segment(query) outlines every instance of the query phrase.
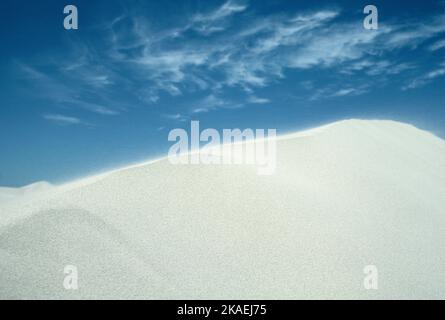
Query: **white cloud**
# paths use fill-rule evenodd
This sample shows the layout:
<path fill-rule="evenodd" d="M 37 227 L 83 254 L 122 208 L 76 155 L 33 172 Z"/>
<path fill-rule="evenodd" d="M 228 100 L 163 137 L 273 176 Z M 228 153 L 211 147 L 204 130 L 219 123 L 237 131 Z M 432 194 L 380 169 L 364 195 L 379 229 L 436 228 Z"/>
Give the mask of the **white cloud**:
<path fill-rule="evenodd" d="M 369 91 L 369 86 L 365 85 L 361 85 L 356 87 L 350 86 L 346 86 L 339 89 L 332 85 L 327 87 L 318 89 L 316 91 L 309 99 L 309 100 L 313 101 L 325 99 L 334 98 L 354 96 L 358 96 L 364 94 Z"/>
<path fill-rule="evenodd" d="M 41 72 L 37 70 L 37 69 L 25 64 L 18 61 L 15 61 L 15 63 L 18 67 L 20 74 L 26 78 L 26 79 L 37 80 L 46 80 L 47 78 L 44 73 Z"/>
<path fill-rule="evenodd" d="M 439 77 L 445 76 L 445 63 L 442 63 L 440 68 L 431 71 L 421 76 L 414 79 L 407 85 L 403 87 L 402 86 L 402 90 L 406 90 L 418 88 L 423 86 L 429 83 L 435 79 Z"/>
<path fill-rule="evenodd" d="M 214 94 L 210 94 L 196 104 L 196 106 L 192 109 L 192 113 L 203 113 L 219 109 L 237 109 L 243 107 L 243 105 L 239 103 L 235 103 L 230 101 L 224 100 L 225 99 L 219 97 Z"/>
<path fill-rule="evenodd" d="M 107 47 L 99 56 L 93 46 L 79 45 L 77 50 L 73 48 L 73 59 L 67 59 L 70 63 L 60 63 L 59 69 L 62 76 L 46 75 L 37 68 L 22 66 L 22 71 L 28 79 L 35 79 L 42 96 L 49 97 L 56 104 L 62 103 L 103 115 L 115 115 L 123 111 L 116 100 L 103 98 L 111 96 L 116 87 L 146 104 L 157 104 L 163 95 L 179 96 L 186 93 L 198 92 L 207 96 L 187 111 L 199 113 L 224 108 L 242 107 L 241 103 L 221 98 L 224 89 L 244 90 L 243 102 L 254 104 L 262 104 L 270 102 L 267 98 L 258 98 L 259 89 L 284 80 L 291 69 L 302 74 L 301 83 L 310 80 L 308 99 L 332 98 L 359 95 L 370 90 L 369 76 L 390 76 L 417 68 L 409 61 L 396 61 L 385 55 L 395 50 L 405 49 L 410 50 L 445 31 L 445 15 L 439 15 L 423 22 L 386 23 L 377 30 L 364 30 L 360 18 L 353 22 L 338 19 L 342 11 L 333 8 L 295 14 L 289 13 L 255 16 L 244 2 L 237 2 L 230 0 L 208 12 L 192 13 L 186 21 L 167 29 L 155 30 L 153 24 L 141 15 L 127 13 L 117 18 L 106 30 Z M 342 78 L 346 75 L 359 75 L 355 84 L 348 83 L 335 86 L 320 87 L 315 78 L 305 78 L 306 73 L 315 70 L 328 70 Z M 440 76 L 433 73 L 414 79 L 406 88 L 420 86 Z M 445 41 L 441 40 L 429 46 L 429 50 L 438 50 L 445 46 Z M 85 97 L 78 94 L 86 92 Z M 235 16 L 241 19 L 230 19 Z"/>
<path fill-rule="evenodd" d="M 270 103 L 270 100 L 266 98 L 262 98 L 254 96 L 250 96 L 248 99 L 248 102 L 252 104 L 265 104 Z"/>
<path fill-rule="evenodd" d="M 395 75 L 407 70 L 414 69 L 415 67 L 414 65 L 407 63 L 398 63 L 387 60 L 362 59 L 351 63 L 346 66 L 340 71 L 346 74 L 353 74 L 359 71 L 361 71 L 368 75 L 372 76 L 383 75 Z"/>
<path fill-rule="evenodd" d="M 102 105 L 97 104 L 84 101 L 80 100 L 81 101 L 77 100 L 73 99 L 75 100 L 64 100 L 63 103 L 70 104 L 74 105 L 75 106 L 89 111 L 97 114 L 111 116 L 120 114 L 120 112 L 114 109 L 111 109 Z"/>
<path fill-rule="evenodd" d="M 331 97 L 338 97 L 349 96 L 353 96 L 360 95 L 366 93 L 366 89 L 362 88 L 344 88 L 346 89 L 341 89 L 331 94 Z"/>
<path fill-rule="evenodd" d="M 53 122 L 59 125 L 70 125 L 87 124 L 78 118 L 70 116 L 67 116 L 59 114 L 46 114 L 42 116 L 45 119 Z"/>
<path fill-rule="evenodd" d="M 259 40 L 256 46 L 254 47 L 253 52 L 258 53 L 262 53 L 269 52 L 276 49 L 281 46 L 287 46 L 294 45 L 305 38 L 305 33 L 321 26 L 330 21 L 340 13 L 336 11 L 321 11 L 313 14 L 305 15 L 300 15 L 283 23 L 277 23 L 271 36 Z"/>
<path fill-rule="evenodd" d="M 154 53 L 148 51 L 134 61 L 142 67 L 144 67 L 151 73 L 150 77 L 157 79 L 163 88 L 172 93 L 181 93 L 179 89 L 166 85 L 166 83 L 178 83 L 183 81 L 186 77 L 185 70 L 187 67 L 200 66 L 205 64 L 208 58 L 208 54 L 205 52 L 199 52 L 184 50 L 167 51 Z"/>
<path fill-rule="evenodd" d="M 443 40 L 440 40 L 431 45 L 429 48 L 430 51 L 434 51 L 439 50 L 445 48 L 445 39 L 441 39 Z"/>
<path fill-rule="evenodd" d="M 242 11 L 246 10 L 247 6 L 243 4 L 232 1 L 228 1 L 214 11 L 203 14 L 199 13 L 194 15 L 190 23 L 184 30 L 192 29 L 204 35 L 208 35 L 225 30 L 225 20 L 231 16 Z"/>
<path fill-rule="evenodd" d="M 327 67 L 338 65 L 344 62 L 359 59 L 370 53 L 372 49 L 371 47 L 382 33 L 378 31 L 374 32 L 363 32 L 362 28 L 356 25 L 336 25 L 312 35 L 310 37 L 301 48 L 288 55 L 289 66 L 296 68 Z"/>
<path fill-rule="evenodd" d="M 106 97 L 108 93 L 105 87 L 112 83 L 109 76 L 103 73 L 96 73 L 96 70 L 103 69 L 101 66 L 90 66 L 83 54 L 80 58 L 69 63 L 56 64 L 51 62 L 38 67 L 28 65 L 19 61 L 15 61 L 19 71 L 18 76 L 26 81 L 33 90 L 28 91 L 35 97 L 49 102 L 53 106 L 58 107 L 62 106 L 74 109 L 83 109 L 97 114 L 109 116 L 118 115 L 124 108 L 116 104 L 118 103 Z"/>
<path fill-rule="evenodd" d="M 114 43 L 113 56 L 117 63 L 135 64 L 143 79 L 148 82 L 150 94 L 157 101 L 161 91 L 176 96 L 194 90 L 214 92 L 227 86 L 241 88 L 252 96 L 256 89 L 285 78 L 286 70 L 291 69 L 303 70 L 332 68 L 341 73 L 352 74 L 359 72 L 369 76 L 386 75 L 395 75 L 415 67 L 409 62 L 396 62 L 381 58 L 388 52 L 397 48 L 413 48 L 423 41 L 432 37 L 445 30 L 444 23 L 444 14 L 434 17 L 424 23 L 387 24 L 376 30 L 364 30 L 360 20 L 347 23 L 335 20 L 341 13 L 336 9 L 329 9 L 312 12 L 304 12 L 293 16 L 279 15 L 271 15 L 259 18 L 249 15 L 242 22 L 238 19 L 237 28 L 227 28 L 232 21 L 228 18 L 247 10 L 247 5 L 233 1 L 229 1 L 209 12 L 194 14 L 185 25 L 158 32 L 151 32 L 143 18 L 132 17 L 129 24 L 133 28 L 125 28 L 123 34 L 114 29 L 114 39 L 133 39 L 134 45 L 126 41 L 126 45 Z M 212 107 L 200 105 L 193 110 L 201 113 L 218 108 L 214 102 Z M 203 37 L 185 38 L 185 33 L 190 30 L 198 31 Z M 334 89 L 330 88 L 329 95 L 334 97 Z M 340 97 L 342 88 L 337 88 Z M 359 89 L 355 94 L 363 92 Z M 215 32 L 219 34 L 210 37 Z"/>
<path fill-rule="evenodd" d="M 200 21 L 198 22 L 207 21 L 218 21 L 227 17 L 235 13 L 241 12 L 245 10 L 248 6 L 246 5 L 232 1 L 228 1 L 214 11 L 206 14 L 198 14 L 194 16 L 193 21 Z"/>
<path fill-rule="evenodd" d="M 417 23 L 409 23 L 400 25 L 396 25 L 391 28 L 391 32 L 385 41 L 385 45 L 389 48 L 396 48 L 409 47 L 414 48 L 418 46 L 427 40 L 432 38 L 445 31 L 445 15 L 442 14 L 432 18 L 428 21 L 424 21 Z"/>
<path fill-rule="evenodd" d="M 167 119 L 176 121 L 185 122 L 187 119 L 187 117 L 179 113 L 175 113 L 177 114 L 163 114 L 162 116 Z"/>

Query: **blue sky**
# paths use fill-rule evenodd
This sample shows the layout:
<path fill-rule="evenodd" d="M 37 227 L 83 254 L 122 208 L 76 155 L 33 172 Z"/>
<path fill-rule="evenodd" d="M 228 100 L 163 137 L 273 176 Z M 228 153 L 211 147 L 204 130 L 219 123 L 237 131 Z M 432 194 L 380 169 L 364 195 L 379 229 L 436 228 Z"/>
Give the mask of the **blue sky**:
<path fill-rule="evenodd" d="M 251 1 L 116 1 L 112 0 L 66 1 L 47 0 L 43 1 L 3 0 L 0 4 L 0 186 L 19 186 L 42 180 L 56 183 L 165 154 L 171 144 L 166 137 L 172 128 L 188 128 L 191 120 L 201 120 L 201 127 L 224 128 L 277 128 L 280 134 L 347 118 L 390 119 L 411 123 L 445 138 L 445 1 L 281 1 L 273 0 Z M 63 7 L 68 4 L 77 5 L 79 12 L 79 30 L 63 29 Z M 379 30 L 363 29 L 363 7 L 373 3 L 379 10 Z"/>

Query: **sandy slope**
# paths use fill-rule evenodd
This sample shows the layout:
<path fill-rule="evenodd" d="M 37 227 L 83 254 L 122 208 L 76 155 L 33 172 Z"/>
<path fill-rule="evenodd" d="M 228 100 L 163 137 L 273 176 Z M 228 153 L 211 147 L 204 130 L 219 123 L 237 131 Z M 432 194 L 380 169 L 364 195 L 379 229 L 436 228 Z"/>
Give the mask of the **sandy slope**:
<path fill-rule="evenodd" d="M 49 191 L 53 186 L 47 182 L 39 182 L 20 188 L 16 188 L 0 187 L 0 204 L 3 204 L 7 202 L 14 201 L 18 200 L 19 197 L 21 202 L 23 197 L 33 197 L 41 193 L 45 193 Z"/>
<path fill-rule="evenodd" d="M 252 166 L 172 165 L 166 160 L 128 168 L 51 189 L 34 198 L 0 203 L 0 298 L 328 298 L 445 298 L 445 141 L 409 125 L 388 121 L 363 121 L 353 120 L 335 123 L 318 130 L 282 137 L 277 144 L 278 160 L 276 174 L 260 177 Z M 376 264 L 379 272 L 379 290 L 371 291 L 363 289 L 363 267 Z M 79 271 L 79 291 L 68 291 L 63 288 L 64 265 L 76 265 Z"/>

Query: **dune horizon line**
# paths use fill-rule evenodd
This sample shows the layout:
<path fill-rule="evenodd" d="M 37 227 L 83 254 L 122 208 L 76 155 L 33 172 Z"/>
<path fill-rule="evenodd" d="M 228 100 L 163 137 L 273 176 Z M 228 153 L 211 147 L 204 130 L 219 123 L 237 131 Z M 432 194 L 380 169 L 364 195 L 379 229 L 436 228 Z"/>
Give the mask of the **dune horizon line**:
<path fill-rule="evenodd" d="M 111 167 L 91 173 L 67 179 L 57 183 L 52 182 L 48 180 L 38 180 L 16 187 L 0 185 L 0 189 L 7 189 L 14 190 L 32 188 L 33 186 L 44 185 L 55 187 L 67 185 L 85 180 L 96 179 L 123 170 L 130 169 L 136 167 L 143 166 L 162 161 L 168 158 L 168 151 L 166 154 L 161 156 L 144 160 L 132 162 L 114 167 Z M 319 125 L 280 134 L 278 134 L 272 138 L 268 137 L 259 139 L 248 140 L 244 140 L 240 142 L 233 142 L 232 145 L 238 144 L 253 143 L 257 141 L 271 139 L 280 140 L 303 136 L 310 134 L 314 134 L 333 126 L 338 125 L 357 122 L 385 122 L 410 126 L 420 131 L 430 134 L 439 139 L 444 140 L 443 138 L 428 130 L 420 128 L 413 124 L 406 122 L 389 119 L 372 119 L 348 118 Z M 180 155 L 185 156 L 200 152 L 205 148 L 200 148 L 197 150 L 191 150 Z M 228 145 L 221 142 L 221 146 Z"/>

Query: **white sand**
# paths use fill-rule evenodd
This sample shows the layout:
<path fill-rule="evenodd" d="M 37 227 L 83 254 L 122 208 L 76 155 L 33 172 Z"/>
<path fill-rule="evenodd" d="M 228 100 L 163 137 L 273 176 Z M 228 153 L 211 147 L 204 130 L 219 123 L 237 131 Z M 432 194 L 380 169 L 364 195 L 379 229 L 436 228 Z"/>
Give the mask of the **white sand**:
<path fill-rule="evenodd" d="M 23 197 L 33 197 L 39 194 L 47 192 L 54 187 L 50 183 L 46 182 L 39 182 L 20 188 L 0 187 L 0 205 L 9 202 L 18 200 L 23 201 Z"/>
<path fill-rule="evenodd" d="M 390 121 L 351 121 L 338 122 L 318 130 L 281 137 L 277 144 L 278 159 L 276 173 L 270 176 L 258 176 L 254 167 L 245 165 L 172 165 L 166 159 L 115 171 L 99 176 L 48 189 L 32 197 L 20 197 L 0 203 L 0 298 L 181 298 L 230 299 L 365 298 L 445 298 L 445 142 L 431 134 L 408 125 Z M 66 291 L 63 286 L 65 265 L 76 265 L 79 271 L 79 291 Z M 379 290 L 365 290 L 363 267 L 377 265 Z"/>

